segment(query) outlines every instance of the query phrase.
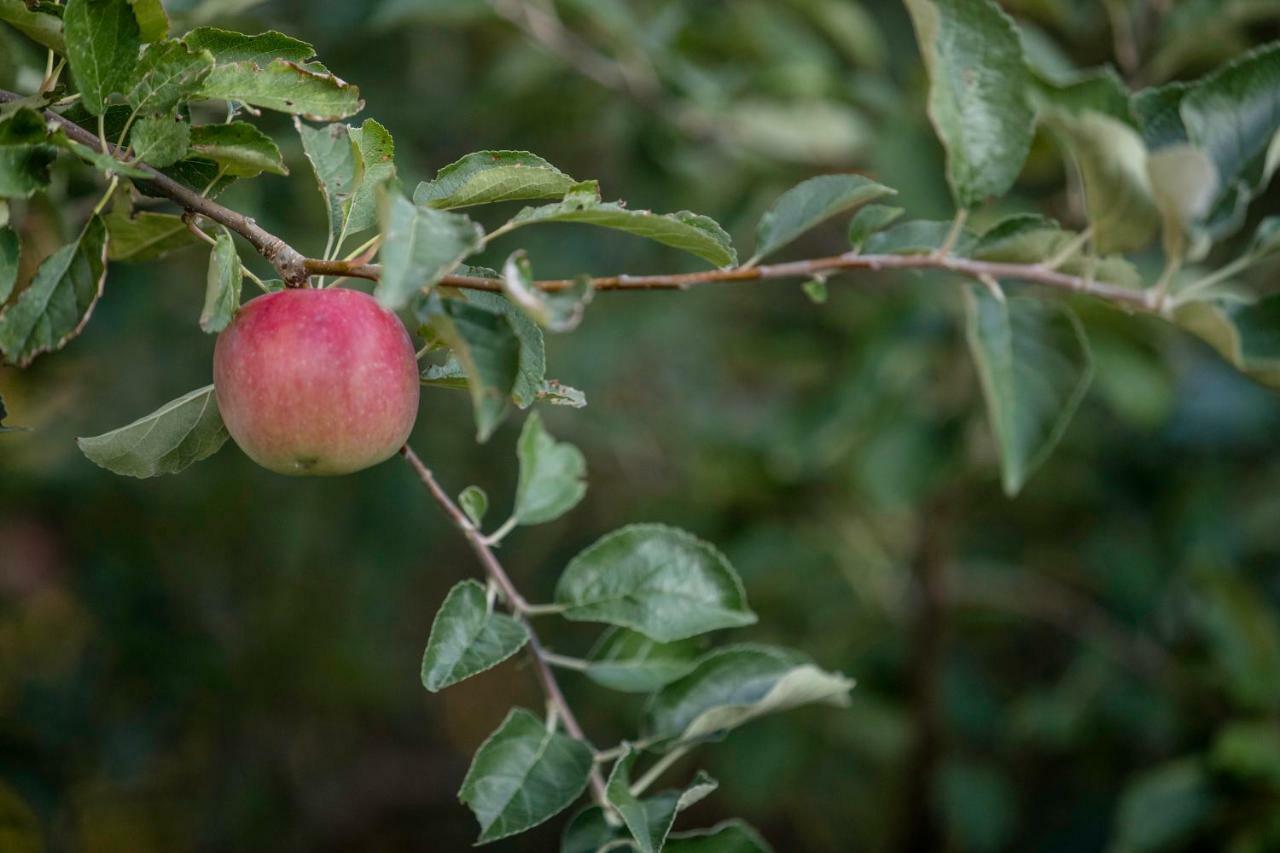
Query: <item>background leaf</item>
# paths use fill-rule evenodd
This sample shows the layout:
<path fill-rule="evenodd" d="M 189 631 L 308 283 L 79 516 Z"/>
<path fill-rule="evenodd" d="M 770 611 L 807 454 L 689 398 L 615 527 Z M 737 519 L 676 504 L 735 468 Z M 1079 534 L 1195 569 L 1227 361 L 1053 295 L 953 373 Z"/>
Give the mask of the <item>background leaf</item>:
<path fill-rule="evenodd" d="M 77 439 L 78 447 L 92 462 L 117 474 L 140 478 L 176 473 L 216 452 L 227 439 L 228 435 L 218 411 L 214 388 L 210 385 L 192 392 L 169 403 L 152 413 L 128 425 L 98 436 Z"/>
<path fill-rule="evenodd" d="M 772 853 L 773 849 L 756 831 L 742 821 L 734 819 L 723 822 L 709 829 L 677 833 L 672 834 L 664 850 L 668 853 Z"/>
<path fill-rule="evenodd" d="M 422 663 L 422 683 L 427 690 L 435 692 L 493 667 L 512 656 L 528 642 L 528 632 L 522 624 L 509 616 L 494 612 L 487 602 L 485 586 L 475 580 L 468 580 L 455 585 L 446 598 L 434 620 Z"/>
<path fill-rule="evenodd" d="M 966 289 L 969 345 L 979 377 L 1000 456 L 1005 493 L 1016 495 L 1032 472 L 1048 457 L 1066 429 L 1092 380 L 1093 365 L 1087 339 L 1078 318 L 1063 306 L 1022 297 L 999 301 L 985 291 Z"/>
<path fill-rule="evenodd" d="M 753 624 L 757 617 L 749 610 L 741 582 L 725 557 L 711 545 L 682 530 L 655 524 L 636 524 L 611 532 L 577 555 L 568 565 L 557 583 L 556 602 L 565 606 L 564 619 L 603 622 L 637 630 L 658 641 L 675 641 L 717 629 Z"/>
<path fill-rule="evenodd" d="M 0 307 L 4 304 L 12 293 L 17 281 L 21 251 L 21 241 L 17 233 L 8 227 L 0 228 Z"/>
<path fill-rule="evenodd" d="M 476 753 L 458 796 L 475 814 L 482 830 L 478 843 L 486 843 L 524 831 L 543 822 L 566 808 L 585 790 L 593 761 L 592 749 L 583 742 L 548 730 L 540 719 L 527 710 L 516 708 L 511 711 L 498 729 L 484 742 Z"/>
<path fill-rule="evenodd" d="M 487 494 L 477 486 L 472 485 L 465 488 L 459 495 L 458 502 L 471 522 L 478 527 L 481 525 L 489 507 L 489 500 Z"/>

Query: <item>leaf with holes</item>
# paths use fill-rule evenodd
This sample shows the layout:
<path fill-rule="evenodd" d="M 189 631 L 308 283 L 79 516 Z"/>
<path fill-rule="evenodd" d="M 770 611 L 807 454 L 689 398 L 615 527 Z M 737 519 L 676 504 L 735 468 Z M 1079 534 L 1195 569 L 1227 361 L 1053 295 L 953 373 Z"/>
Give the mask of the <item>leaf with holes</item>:
<path fill-rule="evenodd" d="M 82 452 L 94 463 L 117 474 L 141 478 L 180 472 L 195 462 L 205 459 L 222 447 L 228 436 L 219 413 L 213 386 L 209 385 L 170 402 L 158 410 L 128 425 L 96 437 L 78 438 L 77 443 Z"/>
<path fill-rule="evenodd" d="M 602 622 L 632 629 L 665 643 L 720 629 L 754 624 L 756 616 L 748 607 L 741 581 L 723 554 L 709 544 L 684 531 L 658 524 L 639 524 L 625 527 L 605 536 L 579 554 L 568 564 L 557 585 L 555 601 L 565 607 L 564 618 L 574 621 Z"/>
<path fill-rule="evenodd" d="M 528 642 L 528 631 L 521 623 L 505 614 L 494 612 L 487 599 L 485 587 L 477 581 L 469 580 L 455 585 L 446 598 L 435 618 L 423 658 L 421 671 L 422 683 L 427 690 L 435 692 L 493 667 L 512 656 Z"/>
<path fill-rule="evenodd" d="M 584 742 L 553 731 L 531 712 L 518 708 L 512 710 L 502 724 L 481 746 L 475 755 L 458 796 L 474 812 L 482 831 L 477 843 L 486 843 L 524 831 L 545 821 L 569 806 L 585 790 L 593 764 L 593 750 Z"/>

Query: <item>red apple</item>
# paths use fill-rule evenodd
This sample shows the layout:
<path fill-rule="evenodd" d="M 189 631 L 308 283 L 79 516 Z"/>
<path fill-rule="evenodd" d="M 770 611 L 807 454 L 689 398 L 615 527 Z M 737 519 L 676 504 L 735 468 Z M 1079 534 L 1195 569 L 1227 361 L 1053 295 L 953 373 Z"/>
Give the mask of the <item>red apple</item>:
<path fill-rule="evenodd" d="M 250 458 L 274 472 L 291 475 L 338 475 L 365 469 L 394 455 L 407 439 L 415 423 L 419 400 L 419 376 L 413 343 L 400 320 L 367 295 L 353 289 L 289 289 L 261 296 L 247 303 L 217 339 L 214 356 L 214 381 L 219 410 L 231 437 Z"/>

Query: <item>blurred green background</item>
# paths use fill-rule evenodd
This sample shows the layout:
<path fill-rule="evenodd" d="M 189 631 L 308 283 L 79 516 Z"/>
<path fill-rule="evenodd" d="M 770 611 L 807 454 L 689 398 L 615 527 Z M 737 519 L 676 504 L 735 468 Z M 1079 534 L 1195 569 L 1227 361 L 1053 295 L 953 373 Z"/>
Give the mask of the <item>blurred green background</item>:
<path fill-rule="evenodd" d="M 681 821 L 687 827 L 741 814 L 783 851 L 1280 851 L 1280 399 L 1237 375 L 1197 342 L 1161 325 L 1081 302 L 1098 361 L 1098 380 L 1059 449 L 1016 501 L 1006 499 L 960 325 L 959 289 L 936 277 L 863 275 L 833 283 L 828 304 L 812 305 L 795 282 L 598 297 L 578 332 L 549 339 L 550 375 L 587 392 L 586 410 L 543 410 L 552 432 L 584 449 L 592 477 L 588 501 L 563 521 L 513 534 L 501 554 L 532 601 L 547 600 L 560 567 L 598 536 L 628 521 L 670 521 L 720 545 L 740 569 L 761 624 L 732 637 L 790 644 L 859 680 L 850 710 L 812 709 L 755 723 L 697 756 L 722 787 Z M 206 254 L 196 249 L 159 264 L 113 267 L 103 300 L 83 337 L 28 371 L 0 370 L 0 391 L 22 433 L 0 436 L 0 851 L 453 851 L 470 847 L 475 824 L 455 796 L 471 753 L 514 704 L 542 707 L 531 673 L 517 660 L 435 696 L 421 689 L 417 671 L 432 617 L 447 589 L 477 566 L 408 470 L 395 462 L 340 480 L 286 480 L 255 467 L 232 446 L 179 477 L 133 482 L 96 468 L 77 453 L 73 437 L 107 431 L 209 380 L 213 340 L 198 330 Z M 284 31 L 312 42 L 335 73 L 362 86 L 368 111 L 392 131 L 406 186 L 476 148 L 529 149 L 637 207 L 709 213 L 748 247 L 757 215 L 790 183 L 823 171 L 858 170 L 896 188 L 911 217 L 950 217 L 939 149 L 923 116 L 924 73 L 901 5 L 877 0 L 572 0 L 486 3 L 479 0 L 190 0 L 165 4 L 178 20 Z M 1280 33 L 1275 0 L 1204 2 L 1017 0 L 1033 61 L 1047 69 L 1115 62 L 1134 86 L 1194 75 Z M 477 482 L 504 513 L 514 482 L 514 422 L 476 446 L 465 394 L 427 389 L 413 445 L 453 491 Z M 540 276 L 688 269 L 682 257 L 622 236 L 568 226 L 528 230 L 494 245 L 488 263 L 526 246 Z M 314 255 L 323 246 L 324 212 L 289 123 L 268 117 L 294 172 L 243 183 L 223 198 Z M 981 216 L 1033 209 L 1079 224 L 1057 150 L 1039 139 L 1015 195 Z M 600 745 L 632 733 L 639 709 L 569 673 L 564 686 Z M 45 58 L 7 30 L 0 34 L 0 84 L 29 90 Z M 52 243 L 82 212 L 32 205 L 25 238 Z M 584 654 L 596 630 L 548 622 L 549 641 L 562 653 Z M 554 850 L 562 818 L 493 850 Z M 841 251 L 839 226 L 797 244 L 795 257 Z M 66 171 L 67 193 L 85 201 L 96 191 Z M 1274 191 L 1252 213 L 1280 212 Z M 1251 282 L 1275 281 L 1274 263 Z"/>

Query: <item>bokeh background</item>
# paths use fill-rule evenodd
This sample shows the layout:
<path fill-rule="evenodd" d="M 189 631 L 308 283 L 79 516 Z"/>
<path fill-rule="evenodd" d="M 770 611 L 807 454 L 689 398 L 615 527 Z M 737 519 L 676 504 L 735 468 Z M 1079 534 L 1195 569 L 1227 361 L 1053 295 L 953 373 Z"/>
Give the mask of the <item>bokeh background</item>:
<path fill-rule="evenodd" d="M 783 851 L 1280 851 L 1280 399 L 1237 375 L 1200 343 L 1161 325 L 1081 302 L 1098 361 L 1097 381 L 1059 449 L 1016 500 L 1006 499 L 962 333 L 958 289 L 940 278 L 860 275 L 832 283 L 830 302 L 815 306 L 791 282 L 597 298 L 578 332 L 549 339 L 550 375 L 587 392 L 586 410 L 544 410 L 551 430 L 585 450 L 592 478 L 588 500 L 564 520 L 513 534 L 501 555 L 533 600 L 548 600 L 558 569 L 598 536 L 628 521 L 670 521 L 722 546 L 740 570 L 761 623 L 732 637 L 793 645 L 859 680 L 850 710 L 811 709 L 755 723 L 696 757 L 722 787 L 681 821 L 687 827 L 741 814 Z M 471 753 L 514 703 L 541 708 L 532 674 L 517 660 L 435 696 L 422 690 L 417 671 L 432 617 L 448 588 L 477 567 L 409 471 L 395 463 L 337 480 L 287 480 L 254 467 L 232 446 L 178 477 L 133 482 L 97 469 L 76 452 L 73 437 L 112 429 L 209 380 L 213 340 L 198 330 L 206 254 L 197 249 L 154 265 L 113 267 L 105 296 L 83 337 L 24 373 L 0 369 L 10 420 L 32 431 L 0 436 L 0 851 L 457 851 L 472 844 L 474 821 L 455 796 Z M 636 206 L 714 215 L 747 247 L 758 214 L 790 183 L 823 171 L 858 170 L 894 187 L 912 217 L 950 217 L 940 154 L 923 114 L 924 73 L 901 5 L 873 0 L 342 0 L 165 2 L 179 21 L 279 29 L 312 42 L 335 73 L 362 86 L 368 112 L 392 130 L 406 186 L 476 148 L 529 149 Z M 1273 0 L 1015 0 L 1034 63 L 1057 69 L 1114 62 L 1134 85 L 1187 77 L 1280 34 Z M 514 483 L 515 422 L 477 446 L 465 394 L 427 389 L 413 445 L 453 491 L 479 483 L 504 515 Z M 524 245 L 541 275 L 682 270 L 680 256 L 609 232 L 554 226 L 496 244 L 489 263 Z M 246 182 L 223 197 L 314 254 L 322 247 L 324 212 L 288 122 L 269 118 L 295 174 Z M 1015 194 L 978 219 L 1029 209 L 1080 222 L 1057 149 L 1040 139 Z M 633 732 L 638 708 L 567 673 L 566 690 L 601 745 Z M 44 57 L 1 31 L 0 82 L 14 89 Z M 79 213 L 36 205 L 26 213 L 27 238 L 54 242 Z M 547 623 L 557 650 L 584 654 L 595 630 Z M 494 850 L 555 850 L 561 819 Z M 796 257 L 842 249 L 838 225 L 795 246 Z M 66 172 L 67 193 L 88 200 L 95 188 Z M 1274 191 L 1255 206 L 1254 216 L 1280 211 Z M 1249 280 L 1263 289 L 1276 279 L 1275 264 Z"/>

